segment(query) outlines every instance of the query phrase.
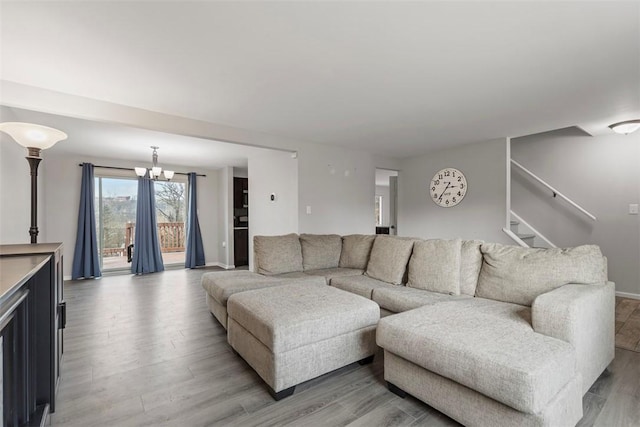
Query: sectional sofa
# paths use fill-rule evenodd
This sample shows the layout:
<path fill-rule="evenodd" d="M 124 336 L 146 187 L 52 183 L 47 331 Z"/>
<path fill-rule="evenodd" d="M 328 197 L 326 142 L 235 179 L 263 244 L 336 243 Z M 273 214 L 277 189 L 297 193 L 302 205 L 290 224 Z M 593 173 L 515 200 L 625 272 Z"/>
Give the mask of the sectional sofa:
<path fill-rule="evenodd" d="M 388 236 L 291 234 L 283 236 L 256 236 L 254 240 L 254 272 L 226 272 L 205 274 L 202 281 L 210 311 L 227 328 L 227 303 L 236 294 L 297 282 L 300 286 L 331 286 L 378 303 L 381 318 L 377 325 L 376 342 L 384 351 L 384 374 L 390 390 L 401 396 L 408 393 L 466 425 L 506 426 L 517 425 L 574 425 L 582 418 L 582 397 L 614 357 L 614 284 L 607 281 L 605 259 L 597 246 L 587 245 L 566 249 L 533 249 L 476 241 L 405 238 Z"/>

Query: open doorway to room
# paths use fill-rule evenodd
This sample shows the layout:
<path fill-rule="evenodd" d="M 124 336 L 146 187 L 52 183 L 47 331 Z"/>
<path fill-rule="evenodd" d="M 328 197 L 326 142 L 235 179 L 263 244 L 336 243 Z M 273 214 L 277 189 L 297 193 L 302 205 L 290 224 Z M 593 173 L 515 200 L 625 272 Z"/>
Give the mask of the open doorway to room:
<path fill-rule="evenodd" d="M 374 211 L 376 226 L 376 234 L 386 234 L 397 235 L 397 187 L 398 171 L 386 169 L 377 168 L 375 176 L 375 211 Z"/>

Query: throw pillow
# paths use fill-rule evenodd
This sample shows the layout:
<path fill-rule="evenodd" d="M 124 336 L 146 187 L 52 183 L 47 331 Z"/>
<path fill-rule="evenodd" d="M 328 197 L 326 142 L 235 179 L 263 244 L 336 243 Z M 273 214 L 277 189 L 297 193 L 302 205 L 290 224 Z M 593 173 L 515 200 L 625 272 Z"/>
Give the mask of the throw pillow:
<path fill-rule="evenodd" d="M 584 284 L 603 283 L 606 279 L 603 255 L 597 245 L 586 245 L 564 249 L 558 248 L 544 249 L 509 246 L 494 244 L 482 244 L 483 262 L 475 296 L 530 306 L 537 296 L 569 283 Z"/>
<path fill-rule="evenodd" d="M 326 269 L 331 268 L 337 268 L 339 264 L 342 248 L 342 238 L 338 235 L 325 235 L 301 234 L 300 239 L 303 261 L 303 267 L 305 271 L 310 270 Z"/>
<path fill-rule="evenodd" d="M 405 273 L 406 267 L 413 248 L 414 240 L 403 239 L 385 236 L 380 235 L 376 237 L 372 248 L 369 262 L 367 265 L 366 275 L 375 279 L 398 285 L 402 284 L 403 277 Z"/>
<path fill-rule="evenodd" d="M 342 237 L 342 251 L 340 256 L 339 267 L 365 270 L 369 261 L 369 258 L 373 244 L 375 239 L 375 235 L 348 235 Z"/>
<path fill-rule="evenodd" d="M 409 270 L 407 286 L 414 288 L 435 292 L 456 295 L 460 295 L 460 279 L 461 239 L 452 240 L 432 239 L 433 240 L 418 241 L 414 243 L 413 251 L 409 264 Z"/>
<path fill-rule="evenodd" d="M 272 275 L 285 273 L 303 271 L 301 243 L 297 234 L 289 234 L 278 236 L 254 236 L 254 244 L 255 262 L 258 273 L 266 275 Z"/>

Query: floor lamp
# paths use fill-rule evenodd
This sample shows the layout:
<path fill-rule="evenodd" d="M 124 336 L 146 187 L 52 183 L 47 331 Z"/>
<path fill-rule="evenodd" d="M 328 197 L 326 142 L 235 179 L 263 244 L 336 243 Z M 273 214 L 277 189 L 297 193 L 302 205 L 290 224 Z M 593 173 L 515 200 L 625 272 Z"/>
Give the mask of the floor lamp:
<path fill-rule="evenodd" d="M 19 144 L 28 149 L 28 154 L 26 158 L 30 166 L 31 180 L 31 225 L 29 231 L 32 245 L 37 243 L 38 230 L 37 223 L 37 171 L 39 164 L 42 159 L 40 155 L 41 150 L 49 148 L 58 142 L 67 138 L 67 136 L 64 132 L 48 127 L 34 124 L 17 122 L 0 123 L 0 130 L 8 134 Z"/>

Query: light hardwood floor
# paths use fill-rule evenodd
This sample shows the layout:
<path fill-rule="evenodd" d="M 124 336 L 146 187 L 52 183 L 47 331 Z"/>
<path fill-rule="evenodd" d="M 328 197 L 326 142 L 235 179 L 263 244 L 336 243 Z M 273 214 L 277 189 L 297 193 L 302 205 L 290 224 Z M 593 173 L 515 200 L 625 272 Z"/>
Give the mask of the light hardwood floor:
<path fill-rule="evenodd" d="M 151 426 L 164 425 L 187 426 L 224 425 L 255 426 L 284 425 L 315 426 L 448 426 L 458 424 L 414 398 L 401 399 L 387 390 L 383 378 L 381 352 L 371 365 L 361 366 L 356 363 L 299 386 L 293 396 L 277 402 L 272 399 L 262 381 L 245 362 L 231 352 L 224 330 L 207 310 L 200 282 L 201 275 L 213 269 L 175 270 L 143 276 L 113 276 L 94 281 L 67 282 L 65 287 L 68 315 L 64 344 L 65 351 L 56 412 L 52 417 L 52 425 L 79 426 Z M 616 358 L 609 370 L 596 383 L 584 398 L 585 414 L 580 426 L 640 426 L 640 354 L 616 348 Z"/>

